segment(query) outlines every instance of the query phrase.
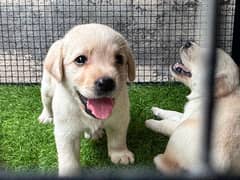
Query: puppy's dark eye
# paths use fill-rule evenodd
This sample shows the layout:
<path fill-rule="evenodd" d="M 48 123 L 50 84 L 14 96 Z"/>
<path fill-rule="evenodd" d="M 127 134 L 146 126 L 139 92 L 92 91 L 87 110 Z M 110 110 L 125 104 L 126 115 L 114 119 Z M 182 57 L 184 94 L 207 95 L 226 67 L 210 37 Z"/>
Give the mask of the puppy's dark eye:
<path fill-rule="evenodd" d="M 87 57 L 83 55 L 78 56 L 75 60 L 74 59 L 75 64 L 80 65 L 84 64 L 87 60 Z"/>
<path fill-rule="evenodd" d="M 122 65 L 123 65 L 124 61 L 124 59 L 122 55 L 118 54 L 115 56 L 116 62 L 117 64 Z"/>

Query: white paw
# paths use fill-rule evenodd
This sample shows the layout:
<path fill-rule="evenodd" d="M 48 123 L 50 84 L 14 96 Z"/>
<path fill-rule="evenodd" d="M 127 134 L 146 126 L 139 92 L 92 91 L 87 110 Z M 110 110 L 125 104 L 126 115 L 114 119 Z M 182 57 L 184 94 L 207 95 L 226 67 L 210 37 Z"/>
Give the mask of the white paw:
<path fill-rule="evenodd" d="M 155 156 L 153 161 L 154 161 L 155 166 L 157 170 L 161 171 L 161 173 L 172 175 L 175 175 L 181 173 L 181 170 L 182 170 L 178 164 L 174 159 L 172 160 L 173 159 L 168 159 L 168 157 L 167 157 L 163 154 L 157 154 L 159 155 Z M 200 173 L 200 171 L 197 172 Z M 191 172 L 192 174 L 192 171 Z"/>
<path fill-rule="evenodd" d="M 41 114 L 38 118 L 39 122 L 45 124 L 53 122 L 53 118 L 51 114 L 45 110 L 43 110 Z"/>
<path fill-rule="evenodd" d="M 120 151 L 112 151 L 110 154 L 111 161 L 115 164 L 119 164 L 128 165 L 130 162 L 131 164 L 134 163 L 134 154 L 130 151 L 127 149 L 124 150 Z"/>
<path fill-rule="evenodd" d="M 162 125 L 163 127 L 162 122 L 165 122 L 163 121 L 156 120 L 152 119 L 150 119 L 145 121 L 145 126 L 155 132 L 160 133 L 164 133 L 163 129 L 162 131 Z"/>
<path fill-rule="evenodd" d="M 156 124 L 156 120 L 152 119 L 147 120 L 145 122 L 145 126 L 150 129 L 154 129 Z"/>
<path fill-rule="evenodd" d="M 161 118 L 162 114 L 161 116 L 162 112 L 162 109 L 156 107 L 152 107 L 151 110 L 154 115 Z"/>
<path fill-rule="evenodd" d="M 158 170 L 162 170 L 161 169 L 163 165 L 163 162 L 162 157 L 163 159 L 163 154 L 158 154 L 158 155 L 154 157 L 153 161 L 155 165 Z"/>

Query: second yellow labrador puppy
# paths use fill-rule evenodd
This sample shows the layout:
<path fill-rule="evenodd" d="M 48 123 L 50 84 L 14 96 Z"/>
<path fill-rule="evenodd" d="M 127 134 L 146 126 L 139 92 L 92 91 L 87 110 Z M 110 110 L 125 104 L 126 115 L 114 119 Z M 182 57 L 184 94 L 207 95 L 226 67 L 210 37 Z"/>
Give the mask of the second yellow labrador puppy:
<path fill-rule="evenodd" d="M 125 39 L 117 32 L 107 26 L 98 24 L 87 24 L 83 25 L 79 25 L 73 28 L 61 39 L 55 42 L 50 48 L 44 62 L 44 68 L 41 91 L 43 110 L 39 118 L 40 122 L 46 123 L 53 120 L 54 124 L 54 133 L 58 156 L 59 175 L 64 176 L 69 176 L 79 174 L 79 166 L 80 138 L 83 132 L 87 132 L 93 136 L 97 136 L 103 127 L 106 131 L 108 144 L 108 153 L 113 163 L 128 164 L 134 162 L 134 156 L 132 152 L 128 150 L 126 142 L 127 131 L 129 122 L 129 100 L 128 96 L 127 79 L 133 81 L 135 77 L 135 66 L 132 54 Z"/>
<path fill-rule="evenodd" d="M 179 81 L 183 83 L 191 89 L 191 93 L 187 97 L 188 101 L 185 106 L 183 113 L 153 107 L 152 110 L 155 115 L 163 119 L 163 120 L 146 120 L 146 126 L 154 131 L 170 136 L 165 152 L 155 157 L 154 162 L 158 169 L 167 173 L 176 173 L 182 170 L 187 170 L 193 172 L 200 170 L 202 167 L 201 153 L 202 147 L 202 140 L 203 104 L 205 99 L 204 92 L 204 88 L 201 83 L 206 71 L 204 65 L 202 55 L 205 50 L 192 42 L 188 42 L 181 48 L 180 53 L 182 62 L 171 65 L 171 74 Z M 238 68 L 230 56 L 223 51 L 219 49 L 217 51 L 217 63 L 215 79 L 216 84 L 215 89 L 215 102 L 214 125 L 212 137 L 211 163 L 214 169 L 219 172 L 224 172 L 231 171 L 237 173 L 240 171 L 240 97 L 239 74 Z"/>

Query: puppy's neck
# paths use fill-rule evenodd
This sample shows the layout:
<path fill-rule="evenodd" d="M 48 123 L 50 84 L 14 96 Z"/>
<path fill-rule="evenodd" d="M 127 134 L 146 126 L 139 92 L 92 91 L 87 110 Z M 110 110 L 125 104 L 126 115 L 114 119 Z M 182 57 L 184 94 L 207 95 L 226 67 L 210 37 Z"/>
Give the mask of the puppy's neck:
<path fill-rule="evenodd" d="M 188 101 L 192 101 L 193 100 L 202 98 L 202 94 L 200 92 L 196 91 L 191 91 L 191 92 L 187 97 Z"/>

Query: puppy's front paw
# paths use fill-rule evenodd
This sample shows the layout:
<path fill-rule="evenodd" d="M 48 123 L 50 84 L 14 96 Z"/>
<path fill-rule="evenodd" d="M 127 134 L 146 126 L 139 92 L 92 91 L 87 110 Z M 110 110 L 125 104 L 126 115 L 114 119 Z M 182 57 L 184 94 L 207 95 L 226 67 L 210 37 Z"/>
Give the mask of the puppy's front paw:
<path fill-rule="evenodd" d="M 164 165 L 163 160 L 163 154 L 159 154 L 153 158 L 155 159 L 153 160 L 155 165 L 158 170 L 161 170 L 163 165 Z"/>
<path fill-rule="evenodd" d="M 179 173 L 181 169 L 180 168 L 177 162 L 171 159 L 167 159 L 169 158 L 167 157 L 163 154 L 158 154 L 158 155 L 154 157 L 154 163 L 156 167 L 156 169 L 166 174 L 174 174 Z"/>
<path fill-rule="evenodd" d="M 45 110 L 43 110 L 41 114 L 38 118 L 39 122 L 45 124 L 53 122 L 53 118 L 51 114 Z"/>
<path fill-rule="evenodd" d="M 162 118 L 161 115 L 162 117 L 162 112 L 163 110 L 157 107 L 152 107 L 151 110 L 154 115 L 160 118 Z"/>
<path fill-rule="evenodd" d="M 156 131 L 154 130 L 158 127 L 157 126 L 158 121 L 153 119 L 150 119 L 145 121 L 145 126 L 150 129 Z"/>
<path fill-rule="evenodd" d="M 120 151 L 112 151 L 110 154 L 111 161 L 115 164 L 119 164 L 128 165 L 130 162 L 131 164 L 134 163 L 134 154 L 130 151 L 127 149 L 124 150 Z"/>

